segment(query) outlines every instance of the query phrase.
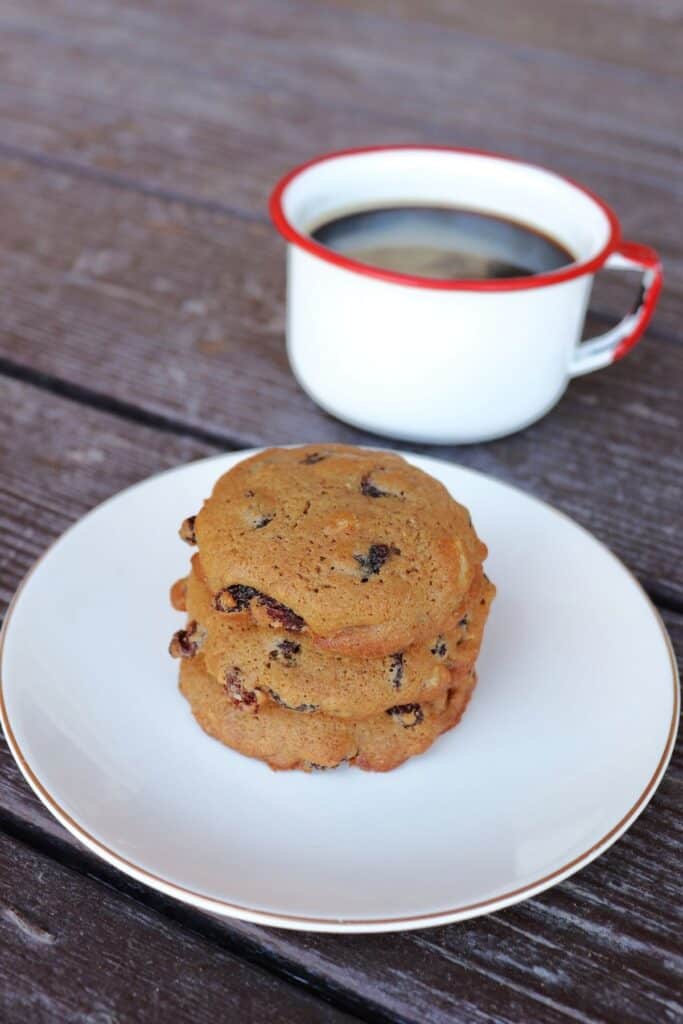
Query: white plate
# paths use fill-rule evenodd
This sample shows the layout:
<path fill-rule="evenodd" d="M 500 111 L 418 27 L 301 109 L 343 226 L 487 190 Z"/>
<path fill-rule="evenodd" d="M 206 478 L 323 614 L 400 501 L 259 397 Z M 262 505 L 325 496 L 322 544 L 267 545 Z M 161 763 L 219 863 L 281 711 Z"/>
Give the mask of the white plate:
<path fill-rule="evenodd" d="M 564 515 L 510 487 L 454 465 L 418 456 L 410 460 L 440 478 L 471 511 L 478 530 L 490 547 L 489 572 L 498 589 L 480 660 L 478 689 L 461 724 L 425 754 L 382 776 L 348 768 L 323 774 L 279 773 L 220 746 L 199 730 L 176 686 L 177 667 L 165 652 L 180 617 L 168 607 L 168 585 L 186 570 L 189 550 L 176 538 L 179 522 L 197 509 L 217 477 L 245 455 L 240 452 L 209 459 L 157 476 L 109 500 L 68 531 L 39 562 L 21 589 L 6 619 L 0 665 L 3 727 L 14 756 L 37 795 L 68 829 L 105 860 L 155 888 L 214 912 L 289 928 L 358 932 L 414 928 L 472 917 L 517 902 L 565 878 L 596 857 L 620 836 L 650 800 L 672 753 L 678 714 L 678 687 L 671 647 L 658 615 L 633 577 L 609 551 Z"/>

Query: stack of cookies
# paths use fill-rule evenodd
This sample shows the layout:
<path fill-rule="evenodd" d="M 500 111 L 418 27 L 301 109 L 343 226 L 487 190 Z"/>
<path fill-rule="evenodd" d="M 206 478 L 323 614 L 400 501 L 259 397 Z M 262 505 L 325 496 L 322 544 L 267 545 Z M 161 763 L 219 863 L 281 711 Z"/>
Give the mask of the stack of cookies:
<path fill-rule="evenodd" d="M 196 548 L 189 575 L 171 588 L 172 606 L 187 613 L 188 623 L 171 639 L 170 654 L 180 659 L 180 687 L 202 729 L 229 746 L 279 769 L 322 769 L 348 762 L 367 770 L 386 771 L 428 748 L 435 738 L 458 722 L 476 685 L 475 664 L 494 589 L 481 568 L 487 550 L 474 531 L 469 514 L 440 483 L 395 454 L 339 445 L 268 450 L 241 462 L 219 479 L 200 512 L 182 523 L 181 537 Z"/>

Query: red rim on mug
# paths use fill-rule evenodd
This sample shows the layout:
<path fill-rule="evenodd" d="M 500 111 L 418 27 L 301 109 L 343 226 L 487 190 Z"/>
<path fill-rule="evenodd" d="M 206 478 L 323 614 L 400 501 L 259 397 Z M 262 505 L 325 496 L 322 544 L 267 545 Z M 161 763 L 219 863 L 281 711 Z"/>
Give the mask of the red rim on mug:
<path fill-rule="evenodd" d="M 594 273 L 604 265 L 610 255 L 618 250 L 621 242 L 621 232 L 618 218 L 610 206 L 588 188 L 568 177 L 543 166 L 495 152 L 462 147 L 410 144 L 399 144 L 353 148 L 326 153 L 300 164 L 285 175 L 276 185 L 269 199 L 269 212 L 274 225 L 287 241 L 331 264 L 355 273 L 402 285 L 444 291 L 516 291 L 555 285 L 583 275 Z M 595 256 L 587 260 L 574 262 L 555 271 L 522 277 L 490 280 L 452 279 L 447 280 L 406 274 L 363 264 L 321 245 L 295 227 L 285 213 L 283 199 L 287 187 L 304 172 L 317 165 L 339 158 L 401 150 L 405 151 L 448 152 L 508 161 L 550 174 L 584 194 L 601 210 L 608 222 L 609 232 L 607 240 Z"/>

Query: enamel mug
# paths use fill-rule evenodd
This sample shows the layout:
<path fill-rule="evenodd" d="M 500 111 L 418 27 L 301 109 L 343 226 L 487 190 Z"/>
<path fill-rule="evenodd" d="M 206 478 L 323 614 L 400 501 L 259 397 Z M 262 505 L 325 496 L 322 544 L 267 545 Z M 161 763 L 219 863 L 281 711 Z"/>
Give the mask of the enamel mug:
<path fill-rule="evenodd" d="M 327 412 L 358 427 L 393 438 L 425 443 L 464 443 L 490 440 L 519 430 L 543 416 L 559 401 L 571 378 L 603 368 L 625 355 L 638 342 L 650 319 L 663 281 L 659 257 L 650 247 L 621 240 L 619 221 L 608 205 L 584 187 L 550 170 L 495 154 L 450 148 L 399 146 L 352 150 L 323 155 L 291 171 L 275 188 L 270 201 L 271 217 L 288 243 L 287 344 L 292 371 L 303 389 Z M 361 264 L 311 239 L 311 228 L 348 212 L 401 205 L 457 206 L 512 219 L 554 238 L 574 255 L 574 262 L 554 271 L 530 276 L 485 280 L 448 280 L 408 275 Z M 638 304 L 614 328 L 591 340 L 580 342 L 594 275 L 599 270 L 637 269 L 643 277 Z"/>

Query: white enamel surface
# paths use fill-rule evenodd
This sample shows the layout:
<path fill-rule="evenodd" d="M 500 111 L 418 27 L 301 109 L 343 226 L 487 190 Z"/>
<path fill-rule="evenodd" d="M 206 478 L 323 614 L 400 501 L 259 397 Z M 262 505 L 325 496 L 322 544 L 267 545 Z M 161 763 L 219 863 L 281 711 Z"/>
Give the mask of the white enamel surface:
<path fill-rule="evenodd" d="M 413 149 L 397 149 L 337 156 L 310 166 L 293 180 L 283 195 L 283 210 L 290 221 L 301 233 L 307 233 L 322 220 L 365 205 L 415 202 L 454 205 L 509 217 L 551 234 L 566 246 L 582 261 L 593 258 L 606 242 L 609 232 L 609 223 L 602 209 L 582 191 L 552 172 L 527 164 L 484 155 L 463 152 Z"/>
<path fill-rule="evenodd" d="M 503 292 L 452 291 L 402 285 L 344 269 L 292 245 L 288 246 L 288 354 L 297 380 L 318 404 L 340 418 L 380 434 L 419 442 L 466 443 L 490 439 L 520 429 L 549 411 L 565 390 L 579 343 L 593 278 L 588 274 L 557 285 Z M 603 210 L 590 197 L 558 175 L 530 165 L 475 154 L 421 150 L 393 150 L 342 156 L 315 164 L 294 178 L 282 193 L 282 210 L 302 234 L 337 213 L 383 203 L 443 203 L 505 215 L 548 233 L 570 248 L 580 264 L 594 257 L 609 240 L 609 222 Z"/>
<path fill-rule="evenodd" d="M 614 360 L 615 351 L 623 339 L 631 334 L 643 316 L 642 305 L 626 314 L 614 327 L 600 335 L 582 343 L 575 351 L 570 367 L 570 375 L 574 377 L 589 373 L 607 366 Z M 610 255 L 604 265 L 604 270 L 639 270 L 642 274 L 642 287 L 647 290 L 651 287 L 655 277 L 654 269 L 642 263 L 616 252 Z"/>
<path fill-rule="evenodd" d="M 357 931 L 413 927 L 471 916 L 514 902 L 574 871 L 611 843 L 648 800 L 670 754 L 676 695 L 669 649 L 659 619 L 644 594 L 616 558 L 570 520 L 514 489 L 459 467 L 416 456 L 411 460 L 436 475 L 470 508 L 477 528 L 490 546 L 489 571 L 498 588 L 480 662 L 480 684 L 462 724 L 424 755 L 383 776 L 350 769 L 318 774 L 276 773 L 217 744 L 199 731 L 176 687 L 176 666 L 166 654 L 169 637 L 181 620 L 168 606 L 168 585 L 186 570 L 189 549 L 176 538 L 178 523 L 197 509 L 217 477 L 242 456 L 230 454 L 155 477 L 111 500 L 74 526 L 43 558 L 19 595 L 8 620 L 0 666 L 7 738 L 34 788 L 58 817 L 94 850 L 124 870 L 182 899 L 222 913 L 291 927 Z"/>
<path fill-rule="evenodd" d="M 288 251 L 287 344 L 291 367 L 300 385 L 327 411 L 362 428 L 404 440 L 439 443 L 462 443 L 494 438 L 526 425 L 545 413 L 563 394 L 569 379 L 569 368 L 579 338 L 593 278 L 588 275 L 546 288 L 484 294 L 470 291 L 433 291 L 391 283 L 343 269 L 290 245 Z"/>

